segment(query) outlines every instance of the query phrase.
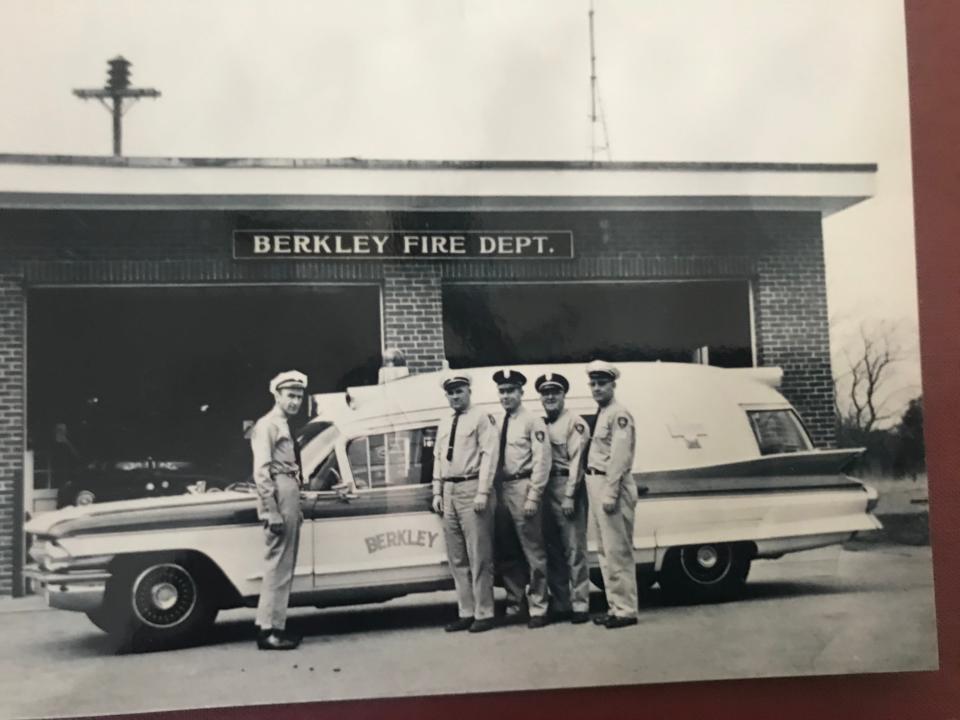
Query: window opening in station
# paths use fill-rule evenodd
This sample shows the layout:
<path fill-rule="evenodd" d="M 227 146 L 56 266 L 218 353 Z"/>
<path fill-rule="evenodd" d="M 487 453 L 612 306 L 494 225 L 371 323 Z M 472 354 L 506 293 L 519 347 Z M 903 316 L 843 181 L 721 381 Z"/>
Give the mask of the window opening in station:
<path fill-rule="evenodd" d="M 182 476 L 191 473 L 238 481 L 250 478 L 251 456 L 244 426 L 264 414 L 274 404 L 267 385 L 275 373 L 295 367 L 309 375 L 311 393 L 342 391 L 346 386 L 375 383 L 380 362 L 380 297 L 376 286 L 250 286 L 214 287 L 34 289 L 29 296 L 28 395 L 29 435 L 40 477 L 57 488 L 98 478 L 103 490 L 94 492 L 97 502 L 133 491 L 122 486 L 143 480 L 132 496 L 147 496 L 146 485 L 159 471 L 170 472 L 166 487 L 154 482 L 152 493 L 183 492 Z M 305 421 L 306 411 L 292 423 L 296 429 Z"/>
<path fill-rule="evenodd" d="M 692 362 L 723 367 L 750 367 L 752 362 L 749 282 L 717 281 L 606 283 L 575 283 L 496 285 L 453 284 L 443 287 L 444 338 L 447 357 L 452 367 L 549 362 L 584 362 L 599 356 L 612 361 L 655 361 Z"/>

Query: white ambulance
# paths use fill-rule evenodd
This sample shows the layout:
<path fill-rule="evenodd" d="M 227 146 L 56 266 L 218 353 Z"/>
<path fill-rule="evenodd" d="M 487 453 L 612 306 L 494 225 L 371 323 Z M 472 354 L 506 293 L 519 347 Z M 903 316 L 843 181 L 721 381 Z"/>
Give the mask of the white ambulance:
<path fill-rule="evenodd" d="M 634 473 L 639 488 L 634 541 L 638 576 L 645 584 L 657 581 L 665 593 L 694 601 L 733 598 L 742 587 L 753 561 L 843 542 L 855 533 L 881 527 L 872 513 L 878 493 L 842 472 L 860 450 L 815 450 L 798 415 L 777 389 L 781 373 L 775 369 L 734 370 L 674 363 L 621 363 L 616 394 L 637 420 L 637 446 Z M 440 518 L 430 512 L 433 443 L 439 420 L 449 409 L 436 372 L 314 397 L 320 413 L 301 430 L 302 463 L 308 482 L 302 493 L 303 526 L 291 604 L 318 606 L 380 601 L 411 593 L 452 587 Z M 44 586 L 50 606 L 84 612 L 99 627 L 140 649 L 181 644 L 199 635 L 222 609 L 257 604 L 264 533 L 257 520 L 253 489 L 240 485 L 237 490 L 70 507 L 36 517 L 27 524 L 35 563 L 25 573 Z M 571 381 L 566 407 L 585 416 L 595 413 L 583 364 L 516 365 L 531 380 L 546 372 L 562 373 Z M 472 368 L 472 402 L 488 413 L 501 414 L 492 375 L 498 368 Z M 532 411 L 543 412 L 532 386 L 523 401 Z M 590 538 L 591 562 L 595 569 L 594 538 Z"/>

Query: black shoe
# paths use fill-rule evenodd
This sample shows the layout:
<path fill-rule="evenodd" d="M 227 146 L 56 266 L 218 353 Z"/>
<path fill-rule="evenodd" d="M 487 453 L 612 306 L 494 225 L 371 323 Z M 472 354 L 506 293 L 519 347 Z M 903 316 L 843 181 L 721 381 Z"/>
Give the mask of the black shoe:
<path fill-rule="evenodd" d="M 596 625 L 601 626 L 606 626 L 608 621 L 611 616 L 608 614 L 601 615 L 597 615 L 592 618 L 592 622 Z"/>
<path fill-rule="evenodd" d="M 527 622 L 528 629 L 536 629 L 545 627 L 550 624 L 550 619 L 545 615 L 540 615 L 538 616 L 531 616 Z"/>
<path fill-rule="evenodd" d="M 257 641 L 257 645 L 260 650 L 291 650 L 297 648 L 300 643 L 299 638 L 287 636 L 277 631 L 262 631 L 258 634 Z"/>
<path fill-rule="evenodd" d="M 446 625 L 444 629 L 447 632 L 457 632 L 470 629 L 474 622 L 474 617 L 466 617 L 464 618 L 458 618 L 457 620 Z"/>
<path fill-rule="evenodd" d="M 281 636 L 283 638 L 298 645 L 302 642 L 303 636 L 298 634 L 289 632 L 285 630 L 279 633 Z"/>
<path fill-rule="evenodd" d="M 552 622 L 563 622 L 570 621 L 572 618 L 574 613 L 570 610 L 563 611 L 551 611 L 547 614 Z"/>
<path fill-rule="evenodd" d="M 610 616 L 604 626 L 608 629 L 615 629 L 634 625 L 638 624 L 638 619 L 635 617 Z"/>
<path fill-rule="evenodd" d="M 590 616 L 588 612 L 584 611 L 575 611 L 570 614 L 569 621 L 573 624 L 579 624 L 586 623 L 590 620 Z"/>
<path fill-rule="evenodd" d="M 493 618 L 485 618 L 483 619 L 478 619 L 473 621 L 469 628 L 469 633 L 481 633 L 493 629 L 495 626 Z"/>

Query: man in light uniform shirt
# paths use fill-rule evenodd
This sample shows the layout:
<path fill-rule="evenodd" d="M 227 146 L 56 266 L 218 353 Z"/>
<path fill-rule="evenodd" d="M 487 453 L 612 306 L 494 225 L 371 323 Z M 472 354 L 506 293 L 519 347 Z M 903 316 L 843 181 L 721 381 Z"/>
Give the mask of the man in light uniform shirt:
<path fill-rule="evenodd" d="M 564 404 L 569 382 L 562 374 L 548 373 L 537 378 L 535 385 L 546 413 L 545 421 L 552 452 L 552 464 L 546 492 L 546 508 L 543 515 L 543 523 L 548 565 L 547 569 L 553 618 L 559 620 L 569 619 L 574 624 L 588 622 L 590 584 L 587 556 L 587 504 L 583 484 L 582 453 L 586 446 L 589 433 L 584 419 L 566 409 Z"/>
<path fill-rule="evenodd" d="M 548 481 L 551 463 L 551 453 L 545 425 L 542 419 L 522 406 L 522 390 L 526 377 L 515 370 L 499 370 L 494 376 L 505 412 L 500 428 L 497 482 L 498 500 L 500 512 L 497 525 L 498 566 L 506 589 L 508 606 L 518 607 L 522 604 L 525 591 L 529 616 L 528 627 L 533 629 L 547 626 L 548 597 L 547 563 L 542 531 L 541 500 Z M 514 550 L 518 539 L 526 567 Z M 514 553 L 508 552 L 512 544 Z"/>
<path fill-rule="evenodd" d="M 591 392 L 599 407 L 587 458 L 586 479 L 591 521 L 597 528 L 598 555 L 609 612 L 594 619 L 594 623 L 613 629 L 637 624 L 638 598 L 633 545 L 634 512 L 638 494 L 632 471 L 635 449 L 635 425 L 632 415 L 613 398 L 619 371 L 609 362 L 596 360 L 586 365 Z"/>
<path fill-rule="evenodd" d="M 257 643 L 262 650 L 284 650 L 297 648 L 301 639 L 285 631 L 288 600 L 294 577 L 301 526 L 300 488 L 302 480 L 299 451 L 289 425 L 289 419 L 297 414 L 302 404 L 308 377 L 297 371 L 288 371 L 278 375 L 270 382 L 270 389 L 275 401 L 274 407 L 253 426 L 250 437 L 253 460 L 253 475 L 258 494 L 258 516 L 264 527 L 266 547 L 261 591 L 258 602 L 256 623 L 259 628 Z"/>
<path fill-rule="evenodd" d="M 498 453 L 496 421 L 494 417 L 471 406 L 471 379 L 465 374 L 453 372 L 444 377 L 441 383 L 453 412 L 440 421 L 434 449 L 433 492 L 432 509 L 443 516 L 444 534 L 449 564 L 454 580 L 458 601 L 458 619 L 444 627 L 447 632 L 467 630 L 476 633 L 491 629 L 494 624 L 494 577 L 493 538 L 496 495 L 492 493 Z"/>

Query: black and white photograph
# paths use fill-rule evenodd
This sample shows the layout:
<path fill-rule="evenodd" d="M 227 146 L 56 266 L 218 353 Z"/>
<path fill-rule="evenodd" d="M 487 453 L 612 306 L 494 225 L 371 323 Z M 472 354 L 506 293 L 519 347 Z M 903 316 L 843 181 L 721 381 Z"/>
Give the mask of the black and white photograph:
<path fill-rule="evenodd" d="M 411 0 L 82 1 L 12 0 L 1 5 L 4 113 L 0 114 L 0 680 L 0 719 L 55 718 L 204 708 L 758 678 L 936 671 L 938 656 L 923 423 L 904 8 L 901 1 Z"/>

